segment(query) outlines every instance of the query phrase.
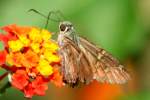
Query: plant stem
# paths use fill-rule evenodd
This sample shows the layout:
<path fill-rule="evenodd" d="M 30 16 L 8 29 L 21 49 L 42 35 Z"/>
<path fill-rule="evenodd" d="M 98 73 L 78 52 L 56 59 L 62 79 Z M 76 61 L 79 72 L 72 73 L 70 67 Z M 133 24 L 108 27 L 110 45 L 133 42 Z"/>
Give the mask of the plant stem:
<path fill-rule="evenodd" d="M 4 74 L 0 76 L 0 81 L 8 75 L 8 72 L 4 73 Z"/>

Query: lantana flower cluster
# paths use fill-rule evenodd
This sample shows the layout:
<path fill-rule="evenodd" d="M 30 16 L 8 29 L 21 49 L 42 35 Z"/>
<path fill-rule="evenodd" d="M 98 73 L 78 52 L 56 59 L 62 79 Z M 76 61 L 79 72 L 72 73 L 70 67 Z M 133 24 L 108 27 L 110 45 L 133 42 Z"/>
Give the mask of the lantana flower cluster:
<path fill-rule="evenodd" d="M 51 38 L 52 34 L 48 31 L 47 30 L 34 27 L 25 27 L 14 25 L 10 25 L 2 28 L 0 29 L 4 31 L 0 34 L 0 41 L 3 46 L 0 51 L 0 66 L 5 69 L 9 72 L 8 77 L 9 75 L 9 81 L 13 87 L 14 87 L 18 89 L 24 93 L 25 97 L 30 98 L 34 95 L 41 95 L 39 96 L 45 95 L 45 92 L 48 88 L 47 84 L 50 82 L 54 83 L 55 85 L 59 87 L 63 85 L 62 78 L 62 77 L 57 66 L 60 64 L 60 59 L 57 53 L 58 47 L 58 45 Z"/>

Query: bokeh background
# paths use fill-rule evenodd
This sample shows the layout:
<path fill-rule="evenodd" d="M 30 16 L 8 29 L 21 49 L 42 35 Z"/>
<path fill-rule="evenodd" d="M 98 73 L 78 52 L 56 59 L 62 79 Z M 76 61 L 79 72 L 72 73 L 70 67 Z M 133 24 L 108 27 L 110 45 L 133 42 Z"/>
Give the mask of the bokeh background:
<path fill-rule="evenodd" d="M 0 0 L 0 26 L 3 26 L 11 24 L 26 25 L 44 27 L 46 19 L 42 17 L 35 13 L 27 12 L 28 10 L 33 8 L 47 15 L 49 11 L 53 11 L 60 10 L 64 14 L 65 18 L 73 23 L 79 35 L 87 38 L 91 41 L 100 46 L 101 46 L 111 53 L 122 62 L 132 75 L 132 80 L 128 84 L 122 85 L 113 85 L 105 84 L 94 82 L 87 86 L 79 88 L 72 89 L 68 87 L 58 88 L 50 84 L 49 89 L 44 97 L 33 97 L 33 100 L 150 100 L 150 0 Z M 14 88 L 9 88 L 7 92 L 0 96 L 0 100 L 25 100 L 22 93 Z M 59 23 L 54 22 L 50 21 L 48 29 L 53 32 L 59 32 L 58 27 Z"/>

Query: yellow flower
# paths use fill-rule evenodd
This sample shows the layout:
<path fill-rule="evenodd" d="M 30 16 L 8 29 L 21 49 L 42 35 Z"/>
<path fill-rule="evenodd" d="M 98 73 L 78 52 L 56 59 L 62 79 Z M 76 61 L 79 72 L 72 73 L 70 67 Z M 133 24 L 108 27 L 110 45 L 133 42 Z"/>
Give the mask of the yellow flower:
<path fill-rule="evenodd" d="M 40 59 L 39 64 L 37 67 L 37 69 L 40 73 L 41 75 L 48 76 L 52 74 L 53 73 L 53 69 L 51 65 L 50 66 L 49 62 L 44 59 Z"/>
<path fill-rule="evenodd" d="M 51 41 L 48 41 L 44 43 L 43 46 L 44 48 L 50 50 L 52 52 L 57 52 L 55 51 L 59 48 L 57 44 Z"/>
<path fill-rule="evenodd" d="M 59 62 L 60 60 L 59 56 L 55 54 L 52 54 L 51 51 L 47 50 L 44 52 L 44 58 L 48 60 L 50 62 L 48 63 L 55 62 Z"/>
<path fill-rule="evenodd" d="M 42 38 L 40 34 L 41 33 L 40 30 L 36 29 L 37 28 L 32 28 L 32 30 L 28 33 L 29 35 L 30 40 L 33 40 L 31 41 L 41 43 L 42 42 Z"/>
<path fill-rule="evenodd" d="M 32 43 L 31 46 L 32 50 L 36 53 L 39 53 L 40 51 L 40 44 L 38 43 Z"/>
<path fill-rule="evenodd" d="M 41 34 L 42 38 L 44 41 L 48 41 L 51 37 L 51 33 L 47 30 L 45 30 L 43 29 L 40 34 Z"/>
<path fill-rule="evenodd" d="M 19 40 L 25 45 L 23 46 L 28 46 L 30 42 L 30 41 L 26 36 L 22 35 L 20 37 L 19 35 Z"/>
<path fill-rule="evenodd" d="M 9 48 L 13 51 L 12 52 L 20 51 L 23 47 L 23 43 L 19 40 L 14 40 L 16 41 L 8 41 Z"/>

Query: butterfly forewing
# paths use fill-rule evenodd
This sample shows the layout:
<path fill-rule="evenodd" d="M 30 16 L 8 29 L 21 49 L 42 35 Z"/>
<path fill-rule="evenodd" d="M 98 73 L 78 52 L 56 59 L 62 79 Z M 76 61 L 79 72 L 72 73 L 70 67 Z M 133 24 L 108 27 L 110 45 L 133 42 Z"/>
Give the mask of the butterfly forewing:
<path fill-rule="evenodd" d="M 85 56 L 85 55 L 77 45 L 68 37 L 64 37 L 64 43 L 65 43 L 64 47 L 60 49 L 61 56 L 63 60 L 62 67 L 62 72 L 64 77 L 64 81 L 69 84 L 73 84 L 73 83 L 75 84 L 80 82 L 85 83 L 89 83 L 93 78 L 92 70 L 90 66 L 90 64 L 88 60 Z"/>

